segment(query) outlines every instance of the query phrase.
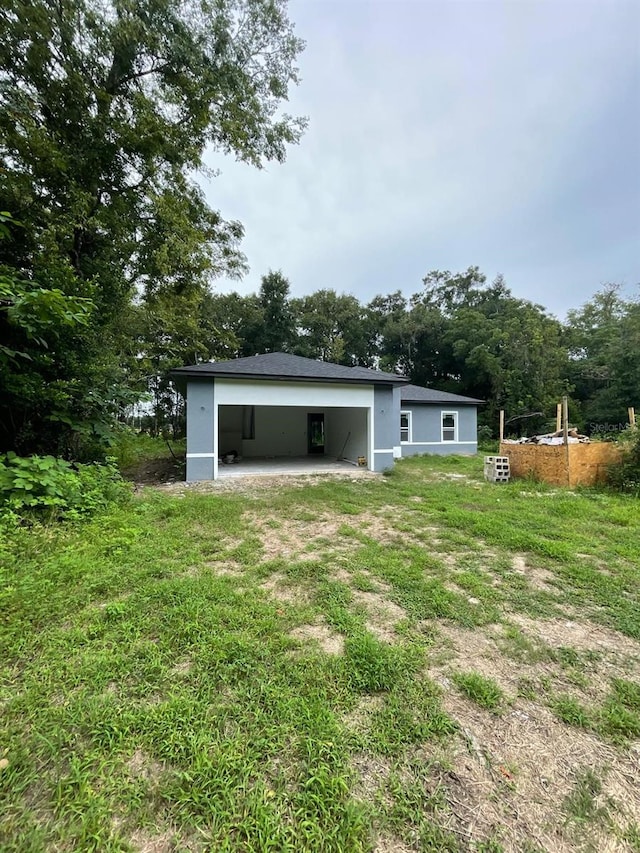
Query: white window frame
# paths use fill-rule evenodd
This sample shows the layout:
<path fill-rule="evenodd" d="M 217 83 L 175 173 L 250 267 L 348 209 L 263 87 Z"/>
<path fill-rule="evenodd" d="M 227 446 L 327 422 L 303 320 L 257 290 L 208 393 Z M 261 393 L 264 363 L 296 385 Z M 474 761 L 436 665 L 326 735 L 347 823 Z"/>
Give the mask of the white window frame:
<path fill-rule="evenodd" d="M 412 410 L 401 410 L 400 415 L 400 444 L 408 444 L 412 443 Z M 402 416 L 407 416 L 408 432 L 408 438 L 405 440 L 402 439 Z"/>
<path fill-rule="evenodd" d="M 459 431 L 459 415 L 458 411 L 446 410 L 441 410 L 441 443 L 451 444 L 454 443 L 458 443 Z M 445 439 L 444 434 L 445 428 L 443 423 L 445 416 L 453 416 L 454 420 L 454 439 Z M 452 428 L 448 427 L 445 429 L 449 430 Z"/>

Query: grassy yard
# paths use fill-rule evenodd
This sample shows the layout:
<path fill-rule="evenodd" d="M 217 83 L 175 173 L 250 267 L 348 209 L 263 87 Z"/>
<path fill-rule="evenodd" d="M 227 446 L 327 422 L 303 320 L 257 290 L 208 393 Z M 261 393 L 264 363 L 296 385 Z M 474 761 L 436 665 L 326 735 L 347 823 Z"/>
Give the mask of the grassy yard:
<path fill-rule="evenodd" d="M 182 489 L 144 490 L 130 505 L 77 528 L 22 532 L 4 544 L 0 632 L 0 850 L 8 851 L 379 851 L 499 851 L 640 850 L 640 506 L 636 500 L 595 491 L 571 492 L 522 481 L 499 487 L 482 482 L 482 459 L 425 458 L 400 462 L 391 476 L 372 479 L 319 479 L 245 491 Z"/>

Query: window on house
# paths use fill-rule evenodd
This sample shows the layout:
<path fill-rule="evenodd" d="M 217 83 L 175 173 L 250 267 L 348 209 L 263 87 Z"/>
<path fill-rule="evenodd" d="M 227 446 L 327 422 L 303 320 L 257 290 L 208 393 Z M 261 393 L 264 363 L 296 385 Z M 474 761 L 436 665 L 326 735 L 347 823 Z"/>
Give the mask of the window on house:
<path fill-rule="evenodd" d="M 242 438 L 251 440 L 255 439 L 255 406 L 243 406 L 242 427 Z"/>
<path fill-rule="evenodd" d="M 411 435 L 411 411 L 405 411 L 400 413 L 400 436 L 401 442 L 409 442 L 412 440 Z"/>
<path fill-rule="evenodd" d="M 457 423 L 458 417 L 457 412 L 442 412 L 442 442 L 457 442 Z"/>

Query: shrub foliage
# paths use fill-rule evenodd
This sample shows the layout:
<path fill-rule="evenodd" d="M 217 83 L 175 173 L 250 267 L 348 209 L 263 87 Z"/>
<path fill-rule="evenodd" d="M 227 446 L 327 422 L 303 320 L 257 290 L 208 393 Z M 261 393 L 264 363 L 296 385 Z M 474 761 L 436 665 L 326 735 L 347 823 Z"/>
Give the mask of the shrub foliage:
<path fill-rule="evenodd" d="M 620 443 L 624 450 L 622 462 L 610 468 L 608 474 L 609 482 L 614 488 L 640 496 L 640 428 L 629 428 Z"/>
<path fill-rule="evenodd" d="M 129 494 L 129 487 L 121 477 L 112 459 L 104 464 L 95 463 L 74 465 L 64 460 L 50 456 L 35 456 L 21 457 L 10 451 L 0 462 L 0 511 L 5 518 L 12 516 L 25 517 L 76 518 L 86 515 L 90 515 L 112 503 L 123 501 Z"/>

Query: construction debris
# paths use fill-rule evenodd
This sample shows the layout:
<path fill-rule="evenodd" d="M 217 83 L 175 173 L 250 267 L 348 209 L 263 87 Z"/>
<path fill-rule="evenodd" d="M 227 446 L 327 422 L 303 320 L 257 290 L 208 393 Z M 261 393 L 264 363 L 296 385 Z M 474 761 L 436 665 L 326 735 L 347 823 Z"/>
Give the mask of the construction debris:
<path fill-rule="evenodd" d="M 526 444 L 549 445 L 560 445 L 564 444 L 564 436 L 563 429 L 555 432 L 512 440 L 508 439 L 503 439 L 503 443 L 508 444 Z M 573 444 L 581 443 L 583 444 L 590 443 L 590 439 L 587 435 L 579 434 L 576 428 L 567 430 L 568 443 Z"/>

